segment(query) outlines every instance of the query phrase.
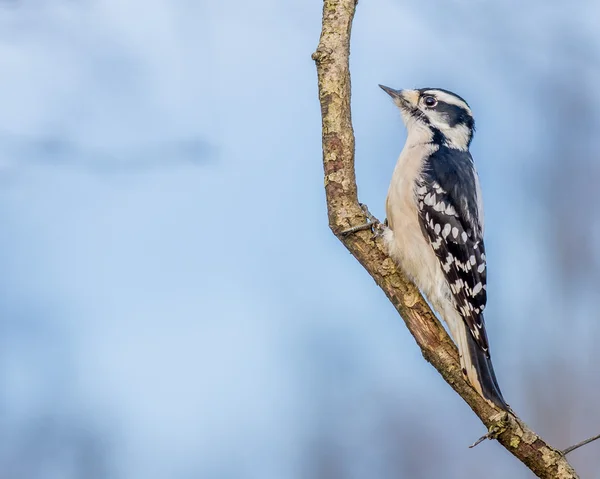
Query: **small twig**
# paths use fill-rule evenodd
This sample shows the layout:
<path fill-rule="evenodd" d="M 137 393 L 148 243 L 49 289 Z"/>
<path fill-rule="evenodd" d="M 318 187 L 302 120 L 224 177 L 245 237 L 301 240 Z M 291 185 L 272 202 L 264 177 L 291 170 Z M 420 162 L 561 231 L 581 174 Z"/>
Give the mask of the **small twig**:
<path fill-rule="evenodd" d="M 509 420 L 508 413 L 504 412 L 495 415 L 492 419 L 493 423 L 489 427 L 488 432 L 468 447 L 473 448 L 482 442 L 487 439 L 492 440 L 497 439 L 499 435 L 505 431 L 509 425 Z"/>
<path fill-rule="evenodd" d="M 563 450 L 561 454 L 566 455 L 571 452 L 575 450 L 600 438 L 600 434 L 580 442 Z"/>
<path fill-rule="evenodd" d="M 489 432 L 488 433 L 481 437 L 479 439 L 469 446 L 469 448 L 473 448 L 480 444 L 482 442 L 487 439 L 494 439 L 492 438 L 492 434 L 493 433 Z"/>

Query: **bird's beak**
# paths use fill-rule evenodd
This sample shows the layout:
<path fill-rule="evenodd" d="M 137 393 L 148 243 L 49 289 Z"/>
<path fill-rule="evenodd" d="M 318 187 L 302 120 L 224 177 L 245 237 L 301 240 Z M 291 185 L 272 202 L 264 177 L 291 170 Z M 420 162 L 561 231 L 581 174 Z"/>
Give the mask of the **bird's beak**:
<path fill-rule="evenodd" d="M 396 90 L 391 88 L 384 85 L 379 84 L 379 87 L 391 96 L 394 100 L 401 99 L 403 98 L 402 94 L 402 90 Z"/>
<path fill-rule="evenodd" d="M 399 107 L 404 108 L 415 108 L 418 102 L 419 98 L 419 92 L 416 90 L 396 90 L 386 86 L 380 84 L 379 86 L 387 93 L 392 97 L 394 101 Z"/>

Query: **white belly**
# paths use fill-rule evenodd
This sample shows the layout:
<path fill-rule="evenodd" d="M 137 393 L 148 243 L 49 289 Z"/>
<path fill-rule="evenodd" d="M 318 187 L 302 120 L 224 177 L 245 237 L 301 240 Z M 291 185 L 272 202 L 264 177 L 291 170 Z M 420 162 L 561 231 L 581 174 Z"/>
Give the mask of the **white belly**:
<path fill-rule="evenodd" d="M 414 191 L 415 178 L 420 174 L 420 158 L 409 155 L 414 149 L 404 149 L 395 168 L 386 203 L 386 211 L 389 227 L 384 234 L 384 239 L 390 256 L 424 294 L 433 307 L 448 324 L 454 337 L 454 324 L 457 319 L 457 313 L 453 303 L 451 292 L 439 262 L 429 241 L 422 233 L 419 221 L 417 203 Z"/>
<path fill-rule="evenodd" d="M 437 310 L 441 313 L 437 299 L 442 297 L 449 298 L 447 282 L 434 251 L 428 240 L 423 236 L 416 211 L 416 205 L 410 206 L 403 204 L 396 198 L 390 198 L 388 203 L 391 207 L 392 215 L 388 214 L 388 220 L 391 226 L 383 235 L 388 249 L 388 253 L 392 258 L 427 297 Z"/>

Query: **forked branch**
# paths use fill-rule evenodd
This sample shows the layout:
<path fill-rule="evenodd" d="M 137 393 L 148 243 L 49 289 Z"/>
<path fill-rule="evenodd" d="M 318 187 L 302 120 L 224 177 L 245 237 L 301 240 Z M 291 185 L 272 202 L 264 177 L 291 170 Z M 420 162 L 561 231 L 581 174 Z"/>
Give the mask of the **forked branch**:
<path fill-rule="evenodd" d="M 357 0 L 324 0 L 322 33 L 318 47 L 313 56 L 317 66 L 319 97 L 321 107 L 324 174 L 329 223 L 333 232 L 363 266 L 397 309 L 420 348 L 425 359 L 435 367 L 445 380 L 467 403 L 488 429 L 488 437 L 496 439 L 540 478 L 553 479 L 573 479 L 578 477 L 562 452 L 550 446 L 518 418 L 491 406 L 467 383 L 462 374 L 455 346 L 414 285 L 398 270 L 386 253 L 380 238 L 373 238 L 371 231 L 360 231 L 344 236 L 342 231 L 367 223 L 366 215 L 358 201 L 354 165 L 354 135 L 351 121 L 349 57 L 350 35 Z"/>

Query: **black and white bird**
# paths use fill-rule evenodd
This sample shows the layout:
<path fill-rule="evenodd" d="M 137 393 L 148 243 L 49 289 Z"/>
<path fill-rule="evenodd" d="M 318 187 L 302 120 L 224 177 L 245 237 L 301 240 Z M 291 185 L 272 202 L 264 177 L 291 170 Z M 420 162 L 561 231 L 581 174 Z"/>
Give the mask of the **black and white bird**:
<path fill-rule="evenodd" d="M 486 304 L 486 259 L 484 245 L 484 218 L 482 198 L 479 180 L 469 148 L 475 129 L 474 119 L 468 103 L 458 95 L 443 89 L 429 88 L 414 90 L 397 90 L 380 85 L 392 98 L 399 108 L 408 132 L 407 139 L 394 170 L 386 202 L 386 210 L 388 225 L 383 234 L 390 256 L 417 285 L 437 312 L 447 324 L 459 350 L 463 372 L 476 390 L 488 401 L 503 409 L 509 409 L 502 395 L 493 369 L 483 315 Z"/>

